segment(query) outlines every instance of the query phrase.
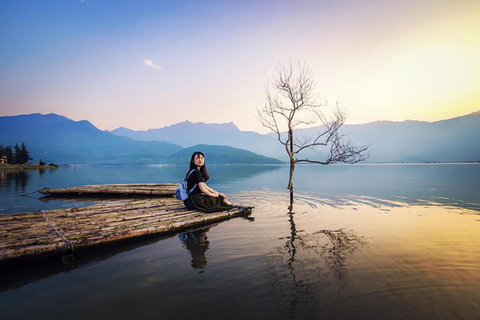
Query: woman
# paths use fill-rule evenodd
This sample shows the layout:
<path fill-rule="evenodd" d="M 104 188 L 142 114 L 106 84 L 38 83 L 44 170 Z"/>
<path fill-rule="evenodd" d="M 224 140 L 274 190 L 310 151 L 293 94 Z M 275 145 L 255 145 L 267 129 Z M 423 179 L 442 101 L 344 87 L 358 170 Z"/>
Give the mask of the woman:
<path fill-rule="evenodd" d="M 197 151 L 192 154 L 190 164 L 190 168 L 186 175 L 187 185 L 187 189 L 189 193 L 189 197 L 184 202 L 186 207 L 191 210 L 198 210 L 206 212 L 213 212 L 227 210 L 233 208 L 233 206 L 227 199 L 225 195 L 214 190 L 206 185 L 206 181 L 209 179 L 209 175 L 205 165 L 205 158 L 202 152 Z"/>

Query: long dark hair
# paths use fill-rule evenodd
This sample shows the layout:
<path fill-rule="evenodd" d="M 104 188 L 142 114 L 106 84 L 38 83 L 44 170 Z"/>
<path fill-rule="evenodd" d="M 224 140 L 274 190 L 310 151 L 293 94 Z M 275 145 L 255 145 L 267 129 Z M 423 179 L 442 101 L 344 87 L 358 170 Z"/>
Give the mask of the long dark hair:
<path fill-rule="evenodd" d="M 187 176 L 189 172 L 193 169 L 197 169 L 197 167 L 194 162 L 194 159 L 196 155 L 200 155 L 204 157 L 205 159 L 205 157 L 203 153 L 199 151 L 195 151 L 192 155 L 191 157 L 189 169 L 186 175 Z M 205 180 L 206 182 L 209 178 L 209 174 L 206 167 L 205 162 L 204 165 L 200 168 L 200 172 Z"/>

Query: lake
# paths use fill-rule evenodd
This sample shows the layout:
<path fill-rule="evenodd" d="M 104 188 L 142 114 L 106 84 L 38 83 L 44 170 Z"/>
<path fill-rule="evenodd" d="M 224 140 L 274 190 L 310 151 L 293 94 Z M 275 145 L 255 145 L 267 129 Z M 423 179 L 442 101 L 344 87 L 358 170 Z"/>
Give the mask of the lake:
<path fill-rule="evenodd" d="M 288 211 L 289 199 L 286 188 L 289 168 L 285 166 L 208 166 L 211 177 L 210 186 L 227 194 L 234 203 L 255 206 L 250 218 L 236 218 L 190 232 L 142 240 L 74 256 L 75 262 L 67 265 L 55 260 L 0 269 L 0 307 L 3 319 L 185 319 L 193 317 L 203 319 L 480 319 L 480 164 L 442 164 L 334 165 L 328 166 L 298 165 L 295 174 L 295 202 L 292 214 Z M 34 191 L 46 187 L 64 187 L 88 184 L 179 182 L 188 168 L 180 166 L 127 166 L 123 167 L 61 167 L 55 170 L 14 172 L 0 171 L 0 214 L 90 205 L 96 200 L 53 200 L 44 198 Z"/>

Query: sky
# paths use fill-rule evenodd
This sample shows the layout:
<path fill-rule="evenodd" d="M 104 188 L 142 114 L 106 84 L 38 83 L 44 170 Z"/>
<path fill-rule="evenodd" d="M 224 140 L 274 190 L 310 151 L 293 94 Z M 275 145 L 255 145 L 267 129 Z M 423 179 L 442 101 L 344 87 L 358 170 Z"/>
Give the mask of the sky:
<path fill-rule="evenodd" d="M 233 0 L 216 1 L 80 0 L 1 0 L 0 5 L 0 116 L 36 113 L 58 113 L 76 121 L 87 120 L 102 130 L 112 130 L 121 126 L 136 130 L 165 127 L 183 121 L 214 123 L 234 122 L 243 131 L 269 132 L 259 123 L 257 113 L 266 103 L 265 87 L 276 74 L 278 65 L 300 62 L 308 66 L 317 84 L 316 91 L 332 105 L 339 100 L 348 113 L 347 124 L 358 124 L 381 120 L 400 121 L 409 120 L 436 121 L 480 111 L 480 1 L 476 0 L 323 0 L 269 1 Z"/>

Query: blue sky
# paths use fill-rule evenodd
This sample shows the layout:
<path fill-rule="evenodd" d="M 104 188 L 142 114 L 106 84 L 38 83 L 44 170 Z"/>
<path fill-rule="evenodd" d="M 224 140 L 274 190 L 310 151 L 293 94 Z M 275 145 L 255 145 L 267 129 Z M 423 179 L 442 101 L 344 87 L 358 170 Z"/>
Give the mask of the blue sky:
<path fill-rule="evenodd" d="M 112 129 L 122 126 L 138 130 L 162 127 L 186 120 L 194 122 L 234 122 L 240 129 L 265 132 L 256 118 L 256 111 L 265 104 L 265 86 L 268 78 L 274 76 L 277 63 L 306 62 L 314 75 L 319 93 L 333 103 L 339 98 L 348 113 L 348 123 L 363 123 L 378 120 L 402 121 L 408 119 L 432 121 L 461 115 L 480 110 L 480 21 L 480 2 L 475 0 L 453 1 L 401 0 L 383 1 L 351 1 L 117 1 L 73 0 L 41 1 L 5 0 L 0 2 L 1 33 L 0 70 L 0 116 L 30 113 L 58 113 L 75 120 L 88 120 L 101 129 Z"/>

